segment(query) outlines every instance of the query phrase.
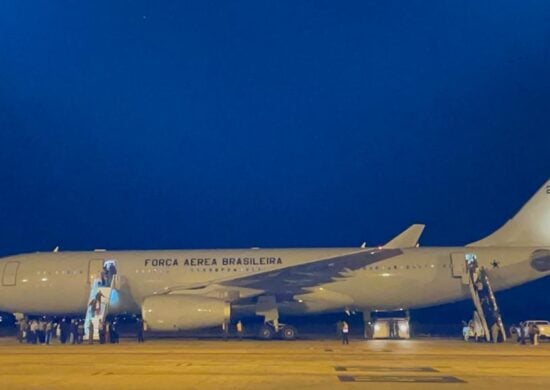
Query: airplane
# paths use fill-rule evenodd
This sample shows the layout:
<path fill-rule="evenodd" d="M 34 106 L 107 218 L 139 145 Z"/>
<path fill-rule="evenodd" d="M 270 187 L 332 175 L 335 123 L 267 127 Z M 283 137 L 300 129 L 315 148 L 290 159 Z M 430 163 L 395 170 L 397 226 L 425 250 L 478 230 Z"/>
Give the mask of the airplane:
<path fill-rule="evenodd" d="M 218 326 L 244 313 L 251 313 L 265 319 L 259 335 L 266 339 L 279 335 L 285 339 L 295 338 L 298 332 L 295 327 L 278 323 L 279 316 L 349 311 L 363 312 L 366 320 L 372 312 L 419 308 L 468 299 L 473 290 L 468 278 L 469 266 L 473 260 L 489 274 L 493 291 L 500 291 L 544 277 L 550 273 L 550 180 L 548 180 L 511 220 L 487 237 L 462 247 L 421 247 L 417 244 L 425 225 L 414 225 L 386 244 L 378 247 L 338 248 L 164 250 L 64 252 L 57 249 L 53 252 L 24 254 L 7 257 L 1 260 L 0 311 L 22 315 L 69 316 L 94 316 L 90 306 L 97 291 L 106 286 L 105 272 L 111 273 L 105 293 L 109 298 L 103 300 L 102 316 L 129 313 L 141 315 L 149 331 L 179 331 Z"/>

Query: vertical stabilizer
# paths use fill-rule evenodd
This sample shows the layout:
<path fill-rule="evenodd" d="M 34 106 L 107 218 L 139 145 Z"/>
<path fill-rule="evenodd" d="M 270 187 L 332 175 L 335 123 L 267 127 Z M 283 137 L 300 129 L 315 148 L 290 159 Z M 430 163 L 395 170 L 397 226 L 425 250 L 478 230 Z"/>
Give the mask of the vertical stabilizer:
<path fill-rule="evenodd" d="M 478 241 L 472 243 L 467 246 L 550 246 L 550 180 L 548 180 L 522 208 L 517 214 L 499 229 L 490 235 Z"/>

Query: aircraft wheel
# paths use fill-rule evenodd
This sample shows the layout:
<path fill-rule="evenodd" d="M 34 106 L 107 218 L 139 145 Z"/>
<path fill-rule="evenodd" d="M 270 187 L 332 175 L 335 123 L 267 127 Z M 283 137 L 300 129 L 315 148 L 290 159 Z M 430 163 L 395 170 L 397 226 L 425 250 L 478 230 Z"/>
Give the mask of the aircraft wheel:
<path fill-rule="evenodd" d="M 295 327 L 291 326 L 284 326 L 284 327 L 281 332 L 281 337 L 285 340 L 293 340 L 297 338 L 297 330 Z"/>
<path fill-rule="evenodd" d="M 266 324 L 265 324 L 261 326 L 261 327 L 258 334 L 258 337 L 263 340 L 271 340 L 274 336 L 274 329 L 270 326 Z"/>

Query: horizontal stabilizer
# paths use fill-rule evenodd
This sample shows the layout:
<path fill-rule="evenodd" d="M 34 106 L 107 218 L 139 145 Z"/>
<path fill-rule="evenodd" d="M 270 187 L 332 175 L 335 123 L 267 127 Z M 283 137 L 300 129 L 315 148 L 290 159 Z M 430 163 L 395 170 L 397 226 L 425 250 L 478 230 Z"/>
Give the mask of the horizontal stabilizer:
<path fill-rule="evenodd" d="M 392 249 L 403 248 L 407 248 L 416 247 L 425 227 L 425 224 L 413 224 L 408 228 L 382 247 Z"/>

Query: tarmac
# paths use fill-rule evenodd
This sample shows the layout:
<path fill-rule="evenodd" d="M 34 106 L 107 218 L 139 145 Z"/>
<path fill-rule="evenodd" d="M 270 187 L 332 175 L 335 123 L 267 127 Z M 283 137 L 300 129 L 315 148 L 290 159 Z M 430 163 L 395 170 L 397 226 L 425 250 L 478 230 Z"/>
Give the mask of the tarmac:
<path fill-rule="evenodd" d="M 100 390 L 123 389 L 224 389 L 283 389 L 404 389 L 511 389 L 523 386 L 533 389 L 550 389 L 550 342 L 538 346 L 507 344 L 466 343 L 458 340 L 351 340 L 349 345 L 342 345 L 336 340 L 308 341 L 207 340 L 171 339 L 148 340 L 143 345 L 123 338 L 119 345 L 34 345 L 18 344 L 14 339 L 0 339 L 0 389 L 91 389 Z"/>

